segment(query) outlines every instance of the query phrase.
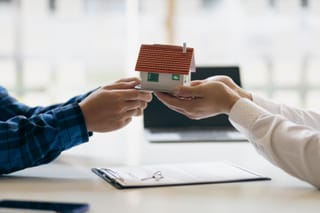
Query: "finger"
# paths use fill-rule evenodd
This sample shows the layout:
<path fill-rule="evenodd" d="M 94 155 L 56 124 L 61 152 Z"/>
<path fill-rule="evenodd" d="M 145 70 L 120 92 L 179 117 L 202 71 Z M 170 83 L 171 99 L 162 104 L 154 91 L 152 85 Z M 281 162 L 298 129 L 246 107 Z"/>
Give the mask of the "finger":
<path fill-rule="evenodd" d="M 219 80 L 221 77 L 221 75 L 217 75 L 209 77 L 205 80 Z"/>
<path fill-rule="evenodd" d="M 133 116 L 141 116 L 143 113 L 143 109 L 140 108 L 136 110 L 136 114 Z"/>
<path fill-rule="evenodd" d="M 216 75 L 214 76 L 209 77 L 205 80 L 207 80 L 222 81 L 223 82 L 227 81 L 228 77 L 223 75 Z"/>
<path fill-rule="evenodd" d="M 216 81 L 224 83 L 226 85 L 232 89 L 234 89 L 238 87 L 238 85 L 234 83 L 232 79 L 230 77 L 222 75 L 216 75 L 218 76 L 214 76 L 206 79 L 208 80 L 206 81 Z"/>
<path fill-rule="evenodd" d="M 115 89 L 133 89 L 133 88 L 140 83 L 133 81 L 129 81 L 127 82 L 120 82 L 105 86 L 104 89 L 114 90 Z"/>
<path fill-rule="evenodd" d="M 141 101 L 150 102 L 152 99 L 152 92 L 146 91 L 140 91 L 133 89 L 130 89 L 126 90 L 121 90 L 117 91 L 121 97 L 123 97 L 124 100 L 137 100 Z"/>
<path fill-rule="evenodd" d="M 127 125 L 132 121 L 132 117 L 128 117 L 130 118 L 125 119 L 123 125 L 123 127 Z"/>
<path fill-rule="evenodd" d="M 126 111 L 140 108 L 144 109 L 146 107 L 147 103 L 143 101 L 127 101 L 126 104 L 125 108 L 124 106 L 124 111 Z"/>
<path fill-rule="evenodd" d="M 130 77 L 128 78 L 124 78 L 120 79 L 117 81 L 116 82 L 116 83 L 127 82 L 132 82 L 132 81 L 140 83 L 141 81 L 139 78 L 135 77 Z"/>
<path fill-rule="evenodd" d="M 147 107 L 148 103 L 143 101 L 139 101 L 140 103 L 139 108 L 143 110 Z"/>
<path fill-rule="evenodd" d="M 147 108 L 148 104 L 149 103 L 145 102 L 144 103 L 142 107 L 143 110 Z"/>
<path fill-rule="evenodd" d="M 125 118 L 129 118 L 133 116 L 135 116 L 139 114 L 140 110 L 141 109 L 137 108 L 135 109 L 129 110 L 125 112 L 124 116 Z"/>

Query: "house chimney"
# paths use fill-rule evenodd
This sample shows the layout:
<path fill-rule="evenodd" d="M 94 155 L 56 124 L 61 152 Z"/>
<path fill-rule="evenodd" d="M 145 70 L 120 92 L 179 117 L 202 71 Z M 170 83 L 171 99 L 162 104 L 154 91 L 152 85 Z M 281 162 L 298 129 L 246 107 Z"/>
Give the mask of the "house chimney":
<path fill-rule="evenodd" d="M 184 54 L 187 53 L 187 47 L 186 42 L 183 42 L 183 50 L 182 51 Z"/>

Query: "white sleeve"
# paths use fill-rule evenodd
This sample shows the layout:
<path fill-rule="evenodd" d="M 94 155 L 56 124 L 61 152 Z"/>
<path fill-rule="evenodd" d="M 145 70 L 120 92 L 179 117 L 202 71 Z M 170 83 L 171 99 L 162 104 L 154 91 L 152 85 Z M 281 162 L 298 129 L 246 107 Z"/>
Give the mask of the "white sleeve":
<path fill-rule="evenodd" d="M 239 99 L 233 107 L 229 115 L 230 120 L 236 128 L 247 136 L 250 142 L 254 145 L 258 152 L 264 156 L 267 159 L 290 174 L 303 180 L 308 182 L 317 187 L 320 188 L 320 166 L 317 164 L 320 163 L 320 132 L 307 126 L 297 124 L 278 114 L 273 114 L 249 100 L 245 99 Z"/>
<path fill-rule="evenodd" d="M 271 101 L 255 95 L 253 95 L 253 102 L 265 109 L 273 114 L 278 114 L 297 124 L 305 125 L 318 130 L 320 129 L 320 114 L 312 111 L 304 110 L 292 107 L 282 104 L 275 103 Z"/>

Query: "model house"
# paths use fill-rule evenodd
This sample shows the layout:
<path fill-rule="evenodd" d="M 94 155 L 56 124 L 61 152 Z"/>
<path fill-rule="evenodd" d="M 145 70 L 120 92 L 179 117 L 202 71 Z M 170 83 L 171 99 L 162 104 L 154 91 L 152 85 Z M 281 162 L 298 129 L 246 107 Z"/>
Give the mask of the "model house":
<path fill-rule="evenodd" d="M 141 89 L 160 91 L 166 92 L 170 92 L 176 87 L 180 85 L 185 85 L 189 84 L 191 76 L 191 72 L 195 72 L 194 48 L 188 48 L 184 42 L 183 46 L 164 45 L 158 44 L 154 44 L 150 45 L 142 44 L 140 50 L 135 69 L 136 71 L 140 72 L 140 76 L 142 81 L 141 85 Z"/>

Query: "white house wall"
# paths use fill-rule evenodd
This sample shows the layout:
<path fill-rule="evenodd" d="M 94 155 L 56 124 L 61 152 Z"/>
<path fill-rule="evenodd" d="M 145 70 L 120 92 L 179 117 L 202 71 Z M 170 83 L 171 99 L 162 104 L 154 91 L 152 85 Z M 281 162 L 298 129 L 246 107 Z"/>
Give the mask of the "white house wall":
<path fill-rule="evenodd" d="M 163 73 L 159 73 L 159 81 L 157 82 L 148 82 L 147 78 L 148 76 L 148 72 L 140 72 L 140 76 L 142 81 L 141 85 L 143 89 L 147 89 L 165 91 L 171 91 L 176 87 L 180 85 L 183 85 L 184 75 L 180 75 L 180 80 L 172 80 L 172 74 Z M 189 82 L 190 81 L 186 82 L 189 83 Z"/>

